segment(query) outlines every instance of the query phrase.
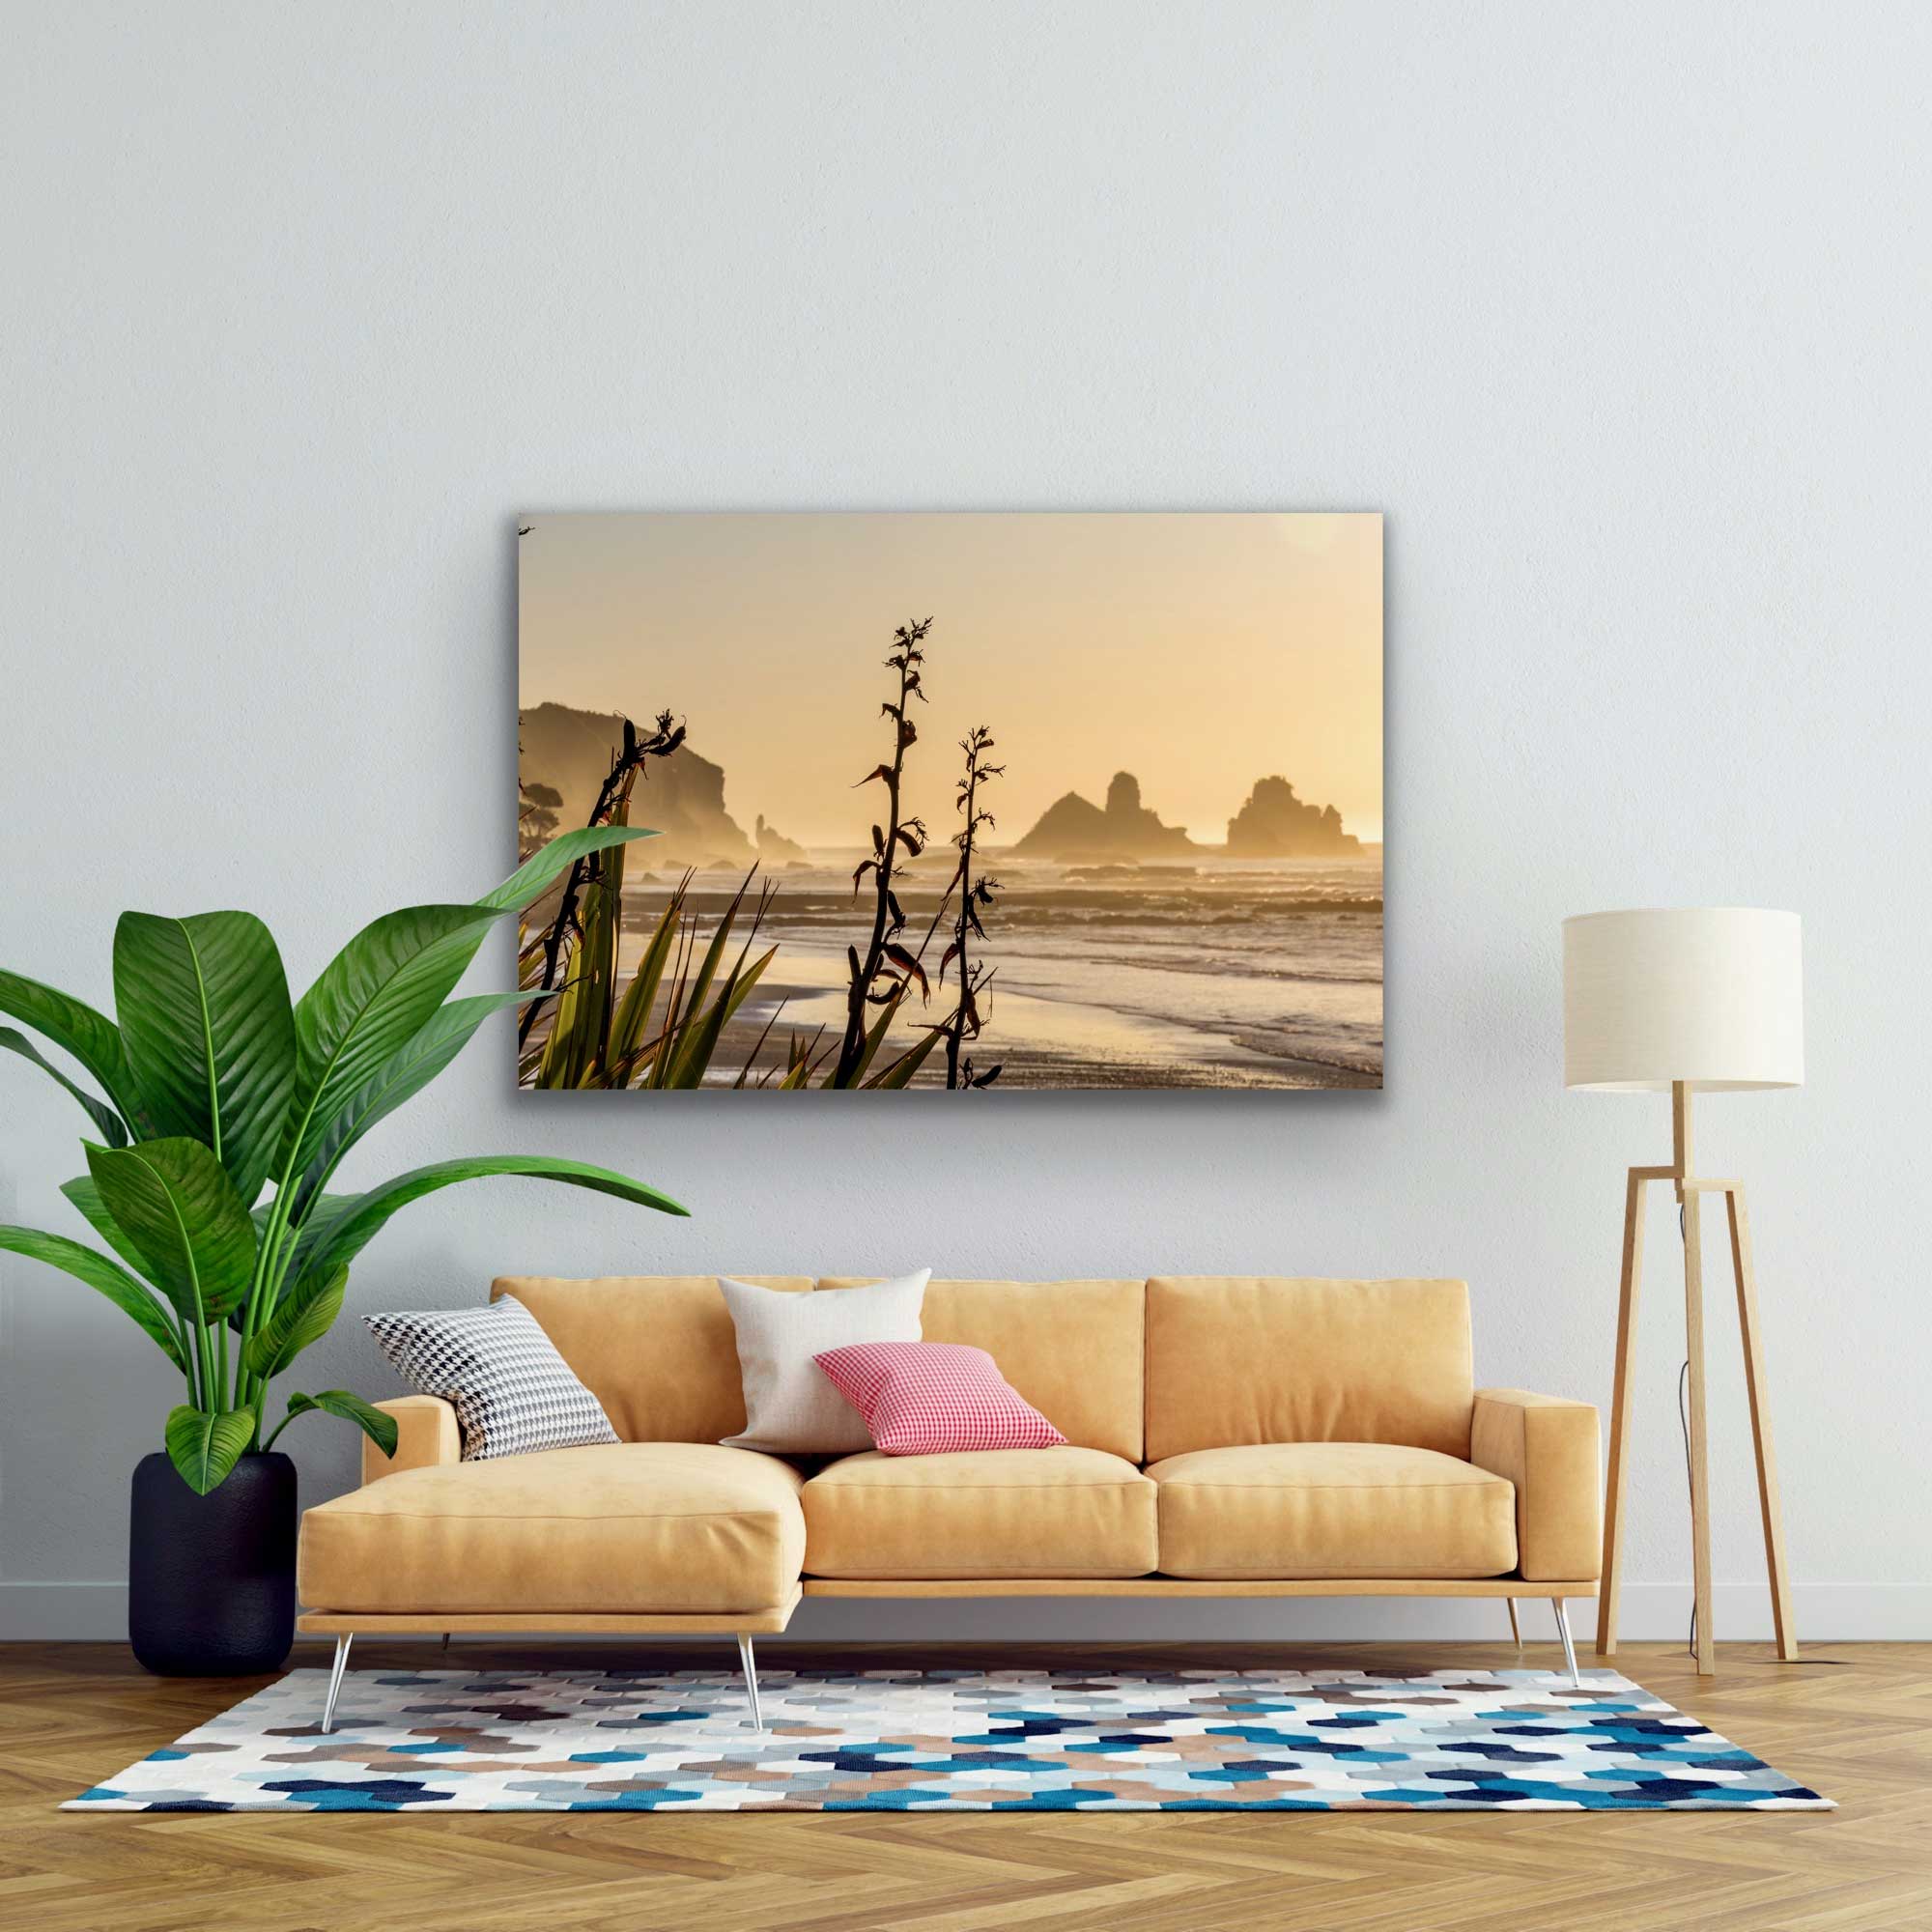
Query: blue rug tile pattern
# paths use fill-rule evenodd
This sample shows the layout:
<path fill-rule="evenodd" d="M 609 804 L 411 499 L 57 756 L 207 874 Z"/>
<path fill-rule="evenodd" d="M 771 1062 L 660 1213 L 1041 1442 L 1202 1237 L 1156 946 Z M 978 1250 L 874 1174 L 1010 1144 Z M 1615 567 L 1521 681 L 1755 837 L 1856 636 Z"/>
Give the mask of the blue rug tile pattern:
<path fill-rule="evenodd" d="M 761 1678 L 766 1730 L 754 1730 L 736 1670 L 707 1672 L 372 1670 L 347 1676 L 332 1733 L 319 1732 L 327 1673 L 299 1669 L 72 1801 L 64 1809 L 169 1811 L 821 1810 L 1659 1810 L 1829 1808 L 1829 1801 L 1611 1671 L 1586 1672 L 1582 1690 L 1563 1676 L 1528 1671 L 1355 1672 L 766 1671 Z"/>

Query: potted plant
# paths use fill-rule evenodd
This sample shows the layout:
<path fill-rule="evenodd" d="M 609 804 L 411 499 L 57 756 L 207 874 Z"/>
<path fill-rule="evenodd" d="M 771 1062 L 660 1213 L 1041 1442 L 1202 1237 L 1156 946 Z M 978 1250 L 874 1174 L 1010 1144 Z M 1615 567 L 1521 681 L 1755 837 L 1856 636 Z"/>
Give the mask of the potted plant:
<path fill-rule="evenodd" d="M 554 838 L 493 894 L 474 903 L 412 906 L 379 918 L 345 945 L 300 1000 L 292 1001 L 278 950 L 265 923 L 243 911 L 170 918 L 125 912 L 113 943 L 114 1019 L 35 980 L 0 970 L 0 1009 L 71 1056 L 94 1085 L 70 1077 L 18 1030 L 0 1026 L 0 1044 L 42 1067 L 81 1104 L 96 1132 L 84 1141 L 87 1171 L 61 1190 L 109 1252 L 51 1233 L 0 1225 L 0 1247 L 47 1263 L 107 1296 L 139 1325 L 185 1378 L 185 1400 L 167 1415 L 163 1443 L 134 1470 L 130 1544 L 129 1638 L 146 1667 L 172 1675 L 255 1672 L 278 1667 L 293 1642 L 296 1516 L 295 1467 L 272 1444 L 292 1419 L 314 1410 L 348 1419 L 393 1454 L 394 1420 L 346 1389 L 292 1393 L 271 1426 L 269 1387 L 337 1317 L 354 1260 L 398 1208 L 445 1185 L 485 1176 L 519 1175 L 593 1189 L 672 1214 L 687 1211 L 657 1190 L 598 1166 L 552 1156 L 485 1156 L 438 1161 L 355 1194 L 328 1191 L 337 1167 L 361 1137 L 446 1068 L 488 1015 L 532 996 L 526 992 L 449 998 L 488 931 L 585 852 L 651 834 L 625 827 L 592 827 Z"/>

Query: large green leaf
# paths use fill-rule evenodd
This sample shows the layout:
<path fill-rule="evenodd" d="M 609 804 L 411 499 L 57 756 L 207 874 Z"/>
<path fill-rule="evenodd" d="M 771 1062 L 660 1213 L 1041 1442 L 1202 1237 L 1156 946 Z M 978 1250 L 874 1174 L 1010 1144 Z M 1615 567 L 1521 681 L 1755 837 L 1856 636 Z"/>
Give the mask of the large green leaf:
<path fill-rule="evenodd" d="M 519 911 L 540 895 L 547 885 L 582 856 L 611 846 L 659 836 L 655 830 L 618 825 L 578 828 L 560 835 L 532 855 L 513 875 L 476 903 L 502 913 Z"/>
<path fill-rule="evenodd" d="M 319 1241 L 303 1271 L 304 1280 L 351 1263 L 399 1208 L 445 1186 L 476 1179 L 502 1176 L 532 1178 L 585 1188 L 681 1217 L 690 1211 L 658 1190 L 609 1170 L 561 1157 L 503 1155 L 453 1159 L 410 1171 L 363 1194 L 354 1207 L 340 1216 Z"/>
<path fill-rule="evenodd" d="M 88 1114 L 105 1142 L 112 1147 L 126 1146 L 130 1136 L 120 1116 L 111 1105 L 82 1088 L 43 1056 L 27 1037 L 14 1029 L 0 1027 L 0 1048 L 14 1052 L 40 1067 L 71 1094 Z"/>
<path fill-rule="evenodd" d="M 24 1023 L 76 1059 L 103 1090 L 124 1120 L 132 1125 L 138 1121 L 137 1092 L 119 1031 L 113 1021 L 84 1003 L 27 977 L 0 969 L 0 1009 Z"/>
<path fill-rule="evenodd" d="M 184 1319 L 198 1324 L 219 1319 L 246 1296 L 258 1248 L 255 1227 L 230 1177 L 209 1149 L 189 1138 L 164 1138 L 119 1151 L 89 1145 L 89 1168 L 106 1209 Z"/>
<path fill-rule="evenodd" d="M 182 1405 L 170 1411 L 163 1434 L 167 1453 L 184 1481 L 198 1493 L 206 1494 L 220 1486 L 253 1437 L 256 1418 L 253 1410 L 212 1411 Z"/>
<path fill-rule="evenodd" d="M 287 1416 L 268 1440 L 271 1443 L 296 1416 L 307 1412 L 325 1412 L 353 1422 L 389 1457 L 393 1457 L 399 1437 L 399 1427 L 394 1417 L 352 1392 L 343 1390 L 326 1390 L 313 1395 L 298 1393 L 289 1397 Z"/>
<path fill-rule="evenodd" d="M 284 1370 L 301 1351 L 325 1335 L 338 1315 L 349 1277 L 348 1266 L 340 1266 L 328 1273 L 298 1282 L 280 1298 L 270 1318 L 244 1349 L 242 1361 L 248 1372 L 266 1380 Z"/>
<path fill-rule="evenodd" d="M 322 1187 L 343 1154 L 372 1127 L 431 1083 L 460 1053 L 485 1020 L 497 1012 L 542 996 L 530 991 L 473 996 L 446 1003 L 339 1108 L 298 1181 L 297 1219 L 305 1217 L 313 1191 Z"/>
<path fill-rule="evenodd" d="M 60 1269 L 106 1296 L 140 1325 L 185 1376 L 190 1369 L 172 1321 L 147 1286 L 109 1258 L 66 1237 L 15 1226 L 0 1226 L 0 1250 L 22 1254 Z"/>
<path fill-rule="evenodd" d="M 75 1178 L 62 1184 L 60 1191 L 82 1215 L 97 1235 L 134 1271 L 145 1276 L 151 1264 L 108 1210 L 92 1175 Z"/>
<path fill-rule="evenodd" d="M 374 921 L 345 946 L 297 1005 L 298 1071 L 282 1153 L 284 1172 L 299 1176 L 309 1169 L 342 1114 L 430 1019 L 462 976 L 499 910 L 472 905 L 429 905 L 402 909 Z"/>
<path fill-rule="evenodd" d="M 116 925 L 113 955 L 117 1009 L 125 1049 L 143 1104 L 159 1135 L 189 1137 L 208 1145 L 226 1167 L 245 1204 L 258 1196 L 280 1144 L 297 1067 L 295 1023 L 283 963 L 268 927 L 250 913 L 224 911 L 173 919 L 127 911 Z"/>

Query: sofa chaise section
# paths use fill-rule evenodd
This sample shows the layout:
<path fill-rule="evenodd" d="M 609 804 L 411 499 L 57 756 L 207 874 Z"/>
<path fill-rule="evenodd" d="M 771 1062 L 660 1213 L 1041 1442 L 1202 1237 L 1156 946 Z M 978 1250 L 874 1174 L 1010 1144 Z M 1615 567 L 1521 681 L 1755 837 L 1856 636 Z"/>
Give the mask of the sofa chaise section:
<path fill-rule="evenodd" d="M 450 1456 L 390 1474 L 305 1512 L 298 1575 L 301 1601 L 323 1616 L 385 1620 L 413 1616 L 440 1629 L 502 1617 L 625 1618 L 641 1614 L 743 1630 L 780 1630 L 796 1600 L 806 1543 L 799 1472 L 781 1460 L 711 1443 L 638 1442 L 554 1450 L 466 1463 Z M 425 1426 L 418 1397 L 411 1414 L 418 1432 Z"/>

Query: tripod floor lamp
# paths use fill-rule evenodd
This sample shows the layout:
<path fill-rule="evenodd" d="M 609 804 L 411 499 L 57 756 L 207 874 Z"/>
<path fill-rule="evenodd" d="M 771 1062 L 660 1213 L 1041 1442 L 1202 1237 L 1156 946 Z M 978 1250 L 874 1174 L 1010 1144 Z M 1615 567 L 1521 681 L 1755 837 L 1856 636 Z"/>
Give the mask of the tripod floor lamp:
<path fill-rule="evenodd" d="M 1715 1673 L 1707 1440 L 1701 1222 L 1706 1197 L 1721 1197 L 1727 1219 L 1778 1657 L 1796 1659 L 1749 1231 L 1742 1181 L 1699 1177 L 1692 1154 L 1692 1094 L 1698 1092 L 1748 1091 L 1798 1085 L 1803 1080 L 1801 926 L 1798 915 L 1763 909 L 1610 911 L 1569 919 L 1564 923 L 1566 1085 L 1574 1090 L 1671 1094 L 1672 1163 L 1628 1170 L 1597 1649 L 1605 1657 L 1615 1654 L 1633 1383 L 1647 1186 L 1669 1181 L 1682 1209 L 1689 1399 L 1688 1427 L 1695 1603 L 1695 1655 L 1699 1675 Z"/>

